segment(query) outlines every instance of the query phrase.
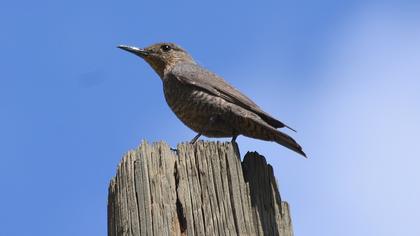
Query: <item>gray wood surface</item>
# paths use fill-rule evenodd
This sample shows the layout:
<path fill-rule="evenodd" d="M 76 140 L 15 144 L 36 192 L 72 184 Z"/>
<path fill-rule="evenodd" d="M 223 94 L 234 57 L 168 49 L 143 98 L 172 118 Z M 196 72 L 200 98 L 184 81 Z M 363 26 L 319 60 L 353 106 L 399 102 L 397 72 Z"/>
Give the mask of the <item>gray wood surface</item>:
<path fill-rule="evenodd" d="M 110 182 L 108 194 L 108 236 L 137 235 L 186 235 L 190 236 L 213 235 L 270 235 L 293 236 L 289 207 L 286 202 L 282 202 L 272 168 L 266 161 L 264 157 L 255 152 L 247 153 L 241 163 L 238 147 L 233 143 L 205 142 L 200 141 L 193 145 L 184 143 L 177 146 L 178 152 L 172 151 L 168 145 L 162 142 L 151 144 L 143 141 L 138 149 L 128 152 L 119 164 L 116 175 Z"/>

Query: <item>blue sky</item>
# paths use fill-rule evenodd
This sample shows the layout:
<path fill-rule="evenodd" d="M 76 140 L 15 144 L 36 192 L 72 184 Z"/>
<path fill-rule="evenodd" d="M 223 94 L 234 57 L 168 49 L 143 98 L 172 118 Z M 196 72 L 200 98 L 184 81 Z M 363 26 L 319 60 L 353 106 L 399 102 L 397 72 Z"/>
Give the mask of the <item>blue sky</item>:
<path fill-rule="evenodd" d="M 0 96 L 0 189 L 0 221 L 1 235 L 106 235 L 107 186 L 123 153 L 138 146 L 142 138 L 151 141 L 165 140 L 174 146 L 179 142 L 191 139 L 195 134 L 177 120 L 164 101 L 160 80 L 142 60 L 115 48 L 120 43 L 144 46 L 161 41 L 174 41 L 187 49 L 199 63 L 220 75 L 249 96 L 268 112 L 297 129 L 298 133 L 293 135 L 303 146 L 310 159 L 306 160 L 278 145 L 242 137 L 237 138 L 242 153 L 255 150 L 264 155 L 273 166 L 280 186 L 282 197 L 291 204 L 295 235 L 419 235 L 420 206 L 418 137 L 420 132 L 420 9 L 418 3 L 405 1 L 388 1 L 380 3 L 372 1 L 300 1 L 296 2 L 274 1 L 245 2 L 241 1 L 201 3 L 190 1 L 166 2 L 116 1 L 65 1 L 3 1 L 0 10 L 1 45 Z"/>

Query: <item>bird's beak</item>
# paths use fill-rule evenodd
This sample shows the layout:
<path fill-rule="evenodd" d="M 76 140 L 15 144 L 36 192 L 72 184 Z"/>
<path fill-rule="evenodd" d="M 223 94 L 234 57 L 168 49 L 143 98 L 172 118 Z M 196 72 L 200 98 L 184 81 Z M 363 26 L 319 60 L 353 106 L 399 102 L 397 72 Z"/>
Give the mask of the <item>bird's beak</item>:
<path fill-rule="evenodd" d="M 140 48 L 139 48 L 131 46 L 124 45 L 120 45 L 117 47 L 121 49 L 132 53 L 143 58 L 147 56 L 148 55 L 150 54 L 145 50 Z"/>

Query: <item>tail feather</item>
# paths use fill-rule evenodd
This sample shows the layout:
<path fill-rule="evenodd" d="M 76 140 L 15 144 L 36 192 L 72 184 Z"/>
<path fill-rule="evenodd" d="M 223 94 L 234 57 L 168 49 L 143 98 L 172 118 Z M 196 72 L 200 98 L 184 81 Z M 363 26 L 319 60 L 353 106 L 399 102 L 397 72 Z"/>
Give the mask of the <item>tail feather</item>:
<path fill-rule="evenodd" d="M 275 142 L 300 154 L 306 158 L 307 158 L 306 154 L 303 151 L 301 146 L 292 138 L 288 135 L 280 131 L 276 130 L 275 131 L 274 140 Z"/>
<path fill-rule="evenodd" d="M 238 114 L 236 114 L 240 122 L 235 123 L 237 131 L 241 134 L 248 137 L 269 141 L 273 141 L 285 147 L 298 153 L 307 158 L 306 154 L 303 152 L 302 148 L 293 138 L 286 134 L 276 129 L 278 127 L 286 127 L 294 131 L 295 130 L 272 118 L 270 118 L 278 122 L 277 124 L 273 126 L 266 122 L 266 121 L 256 114 L 241 108 L 237 110 L 232 110 Z"/>

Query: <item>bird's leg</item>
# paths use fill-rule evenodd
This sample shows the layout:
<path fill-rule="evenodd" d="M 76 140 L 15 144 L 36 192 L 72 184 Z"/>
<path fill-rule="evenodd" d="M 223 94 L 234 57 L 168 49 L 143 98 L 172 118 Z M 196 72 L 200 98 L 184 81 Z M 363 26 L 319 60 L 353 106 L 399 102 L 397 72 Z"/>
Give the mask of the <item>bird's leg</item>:
<path fill-rule="evenodd" d="M 190 142 L 190 144 L 194 144 L 202 134 L 200 133 L 198 133 Z"/>
<path fill-rule="evenodd" d="M 206 130 L 215 123 L 217 119 L 217 115 L 213 115 L 215 116 L 211 116 L 209 120 L 209 123 L 205 126 L 203 130 Z M 190 142 L 190 144 L 194 144 L 202 134 L 200 133 L 198 133 Z"/>
<path fill-rule="evenodd" d="M 232 137 L 231 143 L 238 155 L 237 155 L 240 159 L 240 151 L 238 145 L 236 141 L 236 139 L 238 136 L 238 134 L 234 134 Z"/>

